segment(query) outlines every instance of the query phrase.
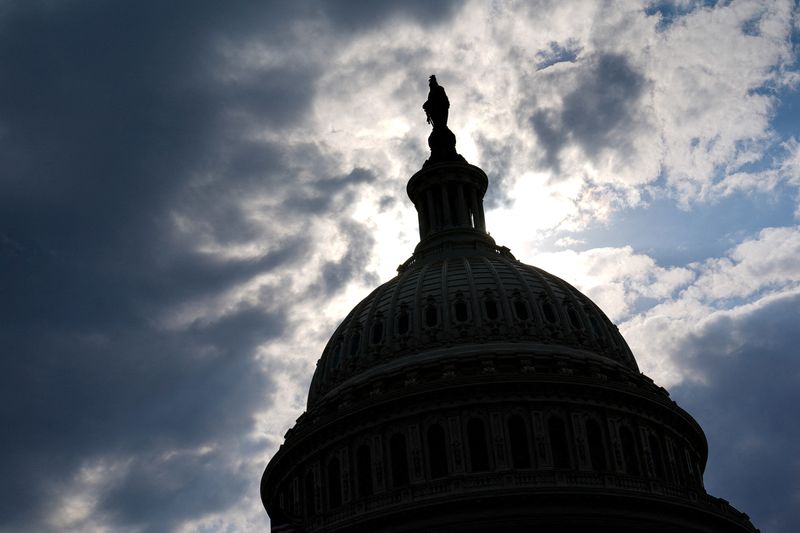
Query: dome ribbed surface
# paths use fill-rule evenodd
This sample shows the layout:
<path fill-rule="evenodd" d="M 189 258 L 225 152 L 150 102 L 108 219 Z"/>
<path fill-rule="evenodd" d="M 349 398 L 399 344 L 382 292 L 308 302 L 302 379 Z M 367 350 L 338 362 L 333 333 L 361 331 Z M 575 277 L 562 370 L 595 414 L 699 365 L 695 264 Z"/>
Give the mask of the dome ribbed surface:
<path fill-rule="evenodd" d="M 566 347 L 590 352 L 639 372 L 635 360 L 623 337 L 602 311 L 586 296 L 558 277 L 517 260 L 504 248 L 484 248 L 416 260 L 394 278 L 376 289 L 353 309 L 337 329 L 324 350 L 313 378 L 308 400 L 309 408 L 340 384 L 368 370 L 386 363 L 414 357 L 441 347 L 501 341 Z"/>

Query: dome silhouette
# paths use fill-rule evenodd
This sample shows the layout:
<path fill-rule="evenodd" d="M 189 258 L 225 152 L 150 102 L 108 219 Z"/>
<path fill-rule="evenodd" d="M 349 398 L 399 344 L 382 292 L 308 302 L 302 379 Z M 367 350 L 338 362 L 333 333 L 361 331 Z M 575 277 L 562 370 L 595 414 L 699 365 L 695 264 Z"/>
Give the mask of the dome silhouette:
<path fill-rule="evenodd" d="M 444 230 L 428 241 L 423 252 L 417 253 L 395 278 L 382 285 L 358 304 L 337 329 L 323 352 L 313 379 L 308 399 L 308 408 L 323 400 L 333 389 L 351 386 L 380 374 L 381 365 L 412 364 L 412 359 L 425 356 L 430 362 L 433 350 L 445 357 L 445 348 L 475 344 L 525 344 L 524 349 L 534 353 L 559 351 L 572 356 L 598 360 L 597 364 L 612 366 L 614 362 L 628 370 L 639 371 L 633 355 L 615 326 L 591 300 L 560 278 L 516 260 L 508 249 L 496 246 L 490 236 L 477 232 L 458 241 L 452 240 L 453 232 Z M 450 171 L 461 167 L 474 173 L 481 170 L 470 165 L 454 163 L 447 165 Z M 430 167 L 421 172 L 423 176 L 436 173 L 440 168 Z"/>
<path fill-rule="evenodd" d="M 705 435 L 695 420 L 671 400 L 666 391 L 640 372 L 626 341 L 604 313 L 584 294 L 554 275 L 519 261 L 487 234 L 482 202 L 489 182 L 483 170 L 465 162 L 452 145 L 436 145 L 448 136 L 434 120 L 431 159 L 409 180 L 407 192 L 419 215 L 420 242 L 393 279 L 383 284 L 356 305 L 335 331 L 317 364 L 306 408 L 263 473 L 261 495 L 275 531 L 590 531 L 739 532 L 756 531 L 745 514 L 705 492 L 702 479 L 708 453 Z"/>

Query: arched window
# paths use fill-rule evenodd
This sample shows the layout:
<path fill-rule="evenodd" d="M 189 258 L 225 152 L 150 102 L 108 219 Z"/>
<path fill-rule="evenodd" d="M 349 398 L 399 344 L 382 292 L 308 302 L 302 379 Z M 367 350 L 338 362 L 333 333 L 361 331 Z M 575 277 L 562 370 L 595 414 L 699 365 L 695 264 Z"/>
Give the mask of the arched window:
<path fill-rule="evenodd" d="M 365 497 L 373 494 L 372 464 L 371 457 L 371 451 L 368 445 L 364 444 L 358 448 L 356 455 L 357 483 L 358 497 Z"/>
<path fill-rule="evenodd" d="M 686 481 L 688 485 L 697 485 L 696 472 L 694 465 L 692 453 L 688 449 L 684 448 L 681 453 L 683 460 L 683 464 L 686 470 Z"/>
<path fill-rule="evenodd" d="M 401 487 L 407 485 L 409 481 L 409 473 L 406 440 L 404 434 L 396 433 L 390 438 L 390 458 L 393 487 Z"/>
<path fill-rule="evenodd" d="M 409 314 L 405 305 L 402 305 L 400 311 L 398 315 L 397 326 L 397 330 L 399 335 L 403 335 L 407 334 L 410 328 L 410 319 Z"/>
<path fill-rule="evenodd" d="M 447 197 L 449 201 L 449 209 L 452 225 L 459 225 L 463 224 L 463 214 L 462 214 L 458 204 L 459 188 L 459 184 L 451 183 L 446 185 L 447 193 Z"/>
<path fill-rule="evenodd" d="M 639 462 L 636 443 L 632 431 L 626 426 L 620 426 L 619 433 L 623 454 L 626 472 L 631 475 L 639 475 L 640 473 Z"/>
<path fill-rule="evenodd" d="M 684 486 L 687 484 L 687 479 L 688 467 L 686 461 L 686 457 L 684 451 L 680 445 L 675 444 L 673 448 L 674 453 L 676 458 L 677 466 L 676 464 L 677 472 L 677 481 L 679 485 Z"/>
<path fill-rule="evenodd" d="M 600 471 L 605 471 L 607 467 L 605 443 L 600 425 L 595 419 L 589 419 L 586 423 L 587 442 L 589 447 L 589 453 L 591 462 L 593 469 Z"/>
<path fill-rule="evenodd" d="M 281 491 L 280 496 L 280 501 L 281 505 L 288 510 L 290 514 L 294 514 L 294 501 L 292 497 L 291 488 L 292 487 L 288 486 Z"/>
<path fill-rule="evenodd" d="M 341 505 L 342 501 L 341 480 L 340 466 L 338 458 L 333 457 L 328 463 L 328 502 L 330 508 L 335 508 Z"/>
<path fill-rule="evenodd" d="M 568 468 L 571 466 L 570 453 L 565 425 L 563 420 L 557 416 L 551 416 L 548 421 L 548 427 L 554 467 L 559 468 Z"/>
<path fill-rule="evenodd" d="M 693 453 L 687 449 L 684 449 L 684 453 L 688 472 L 688 483 L 691 485 L 697 485 L 702 486 L 703 482 L 702 477 L 702 471 L 698 462 L 698 457 Z"/>
<path fill-rule="evenodd" d="M 350 346 L 349 355 L 354 356 L 358 351 L 360 343 L 360 338 L 361 336 L 360 329 L 356 329 L 352 334 L 350 340 Z"/>
<path fill-rule="evenodd" d="M 551 303 L 545 300 L 542 304 L 542 308 L 545 318 L 548 322 L 553 323 L 557 322 L 557 317 L 554 309 Z"/>
<path fill-rule="evenodd" d="M 468 310 L 466 302 L 459 295 L 454 305 L 454 311 L 455 317 L 458 322 L 464 322 L 468 320 Z"/>
<path fill-rule="evenodd" d="M 575 329 L 581 329 L 580 321 L 576 311 L 572 306 L 567 306 L 567 313 L 571 326 Z"/>
<path fill-rule="evenodd" d="M 515 299 L 513 303 L 514 310 L 515 314 L 518 319 L 523 321 L 528 320 L 529 317 L 528 308 L 524 300 L 520 299 Z"/>
<path fill-rule="evenodd" d="M 426 327 L 435 327 L 438 323 L 438 312 L 435 304 L 431 298 L 428 302 L 425 308 L 425 323 Z"/>
<path fill-rule="evenodd" d="M 598 338 L 602 338 L 602 331 L 599 322 L 594 314 L 589 314 L 589 321 L 591 330 L 594 336 Z"/>
<path fill-rule="evenodd" d="M 485 296 L 484 302 L 484 306 L 486 313 L 487 318 L 490 320 L 497 320 L 499 317 L 499 311 L 497 302 L 491 293 L 487 292 Z"/>
<path fill-rule="evenodd" d="M 427 431 L 427 443 L 428 449 L 429 467 L 431 478 L 438 478 L 445 477 L 448 473 L 448 466 L 446 444 L 444 431 L 441 425 L 437 424 L 432 424 Z"/>
<path fill-rule="evenodd" d="M 303 505 L 306 516 L 313 516 L 315 513 L 315 508 L 314 479 L 313 472 L 309 471 L 305 474 L 303 488 Z"/>
<path fill-rule="evenodd" d="M 334 369 L 337 368 L 340 362 L 341 358 L 342 351 L 343 337 L 340 335 L 337 339 L 334 346 L 333 355 L 333 365 Z"/>
<path fill-rule="evenodd" d="M 383 319 L 379 314 L 375 319 L 372 325 L 371 332 L 371 340 L 372 344 L 377 344 L 381 342 L 383 338 Z"/>
<path fill-rule="evenodd" d="M 665 479 L 664 460 L 660 441 L 654 433 L 650 433 L 648 437 L 648 441 L 652 457 L 656 477 L 660 479 Z"/>
<path fill-rule="evenodd" d="M 470 456 L 470 464 L 472 472 L 486 471 L 489 470 L 489 456 L 486 435 L 483 422 L 480 419 L 474 418 L 467 423 L 467 438 Z"/>
<path fill-rule="evenodd" d="M 512 466 L 516 468 L 528 468 L 531 466 L 529 442 L 525 425 L 521 415 L 512 415 L 508 420 L 507 425 L 511 452 Z"/>

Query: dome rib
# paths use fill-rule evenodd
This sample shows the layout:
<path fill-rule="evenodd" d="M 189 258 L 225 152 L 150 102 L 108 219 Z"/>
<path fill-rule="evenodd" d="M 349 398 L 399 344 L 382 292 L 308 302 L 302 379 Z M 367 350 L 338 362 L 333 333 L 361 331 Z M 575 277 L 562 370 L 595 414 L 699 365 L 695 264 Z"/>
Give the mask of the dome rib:
<path fill-rule="evenodd" d="M 520 267 L 521 263 L 518 261 L 513 261 L 506 258 L 506 263 L 517 277 L 521 284 L 526 290 L 528 296 L 529 308 L 533 317 L 535 317 L 538 327 L 544 327 L 545 322 L 540 310 L 536 304 L 536 297 L 529 283 L 527 283 Z"/>
<path fill-rule="evenodd" d="M 411 315 L 415 318 L 412 322 L 412 329 L 414 333 L 412 339 L 418 342 L 421 338 L 422 334 L 423 313 L 422 294 L 425 281 L 425 277 L 430 266 L 427 262 L 426 264 L 422 265 L 414 293 L 414 298 L 415 306 Z"/>
<path fill-rule="evenodd" d="M 440 293 L 442 296 L 442 300 L 439 304 L 441 319 L 443 330 L 443 337 L 446 339 L 450 337 L 452 331 L 449 312 L 450 308 L 448 304 L 449 299 L 448 297 L 449 293 L 447 279 L 448 274 L 449 260 L 445 259 L 443 262 L 441 269 L 441 288 Z"/>
<path fill-rule="evenodd" d="M 471 298 L 472 316 L 475 322 L 475 325 L 479 330 L 482 326 L 482 313 L 480 307 L 479 299 L 474 282 L 474 278 L 472 274 L 472 269 L 468 259 L 464 256 L 463 262 L 468 282 Z"/>

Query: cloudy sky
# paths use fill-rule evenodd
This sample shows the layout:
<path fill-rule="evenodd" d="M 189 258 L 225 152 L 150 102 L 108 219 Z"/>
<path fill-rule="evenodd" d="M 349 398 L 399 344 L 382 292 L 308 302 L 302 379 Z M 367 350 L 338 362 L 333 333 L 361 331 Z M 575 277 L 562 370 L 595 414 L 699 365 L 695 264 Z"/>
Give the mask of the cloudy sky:
<path fill-rule="evenodd" d="M 424 102 L 429 74 L 436 74 L 451 99 L 450 121 L 461 154 L 490 175 L 486 222 L 493 236 L 523 261 L 549 270 L 589 294 L 620 327 L 645 371 L 705 427 L 711 451 L 705 479 L 710 493 L 728 499 L 765 532 L 795 532 L 800 525 L 800 180 L 800 8 L 792 1 L 664 2 L 227 1 L 121 2 L 82 0 L 0 1 L 0 531 L 258 531 L 269 526 L 257 492 L 263 467 L 303 408 L 314 363 L 339 320 L 377 284 L 389 280 L 417 243 L 416 215 L 405 194 L 405 183 L 427 157 Z"/>

